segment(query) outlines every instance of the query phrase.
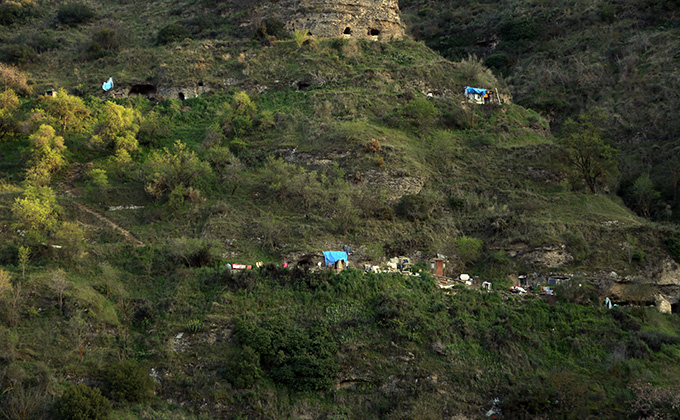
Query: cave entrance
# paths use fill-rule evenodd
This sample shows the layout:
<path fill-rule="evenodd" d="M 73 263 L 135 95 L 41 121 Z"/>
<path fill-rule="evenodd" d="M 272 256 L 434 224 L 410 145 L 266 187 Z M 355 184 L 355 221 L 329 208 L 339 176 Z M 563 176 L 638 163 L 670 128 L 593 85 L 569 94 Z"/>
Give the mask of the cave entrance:
<path fill-rule="evenodd" d="M 672 313 L 680 313 L 680 302 L 677 302 L 671 305 Z"/>
<path fill-rule="evenodd" d="M 345 35 L 351 35 L 352 33 L 352 32 L 350 27 L 346 27 L 343 33 Z"/>
<path fill-rule="evenodd" d="M 380 30 L 374 28 L 370 28 L 369 31 L 369 35 L 372 36 L 379 36 L 380 34 Z"/>
<path fill-rule="evenodd" d="M 179 92 L 178 95 L 179 100 L 183 101 L 185 100 L 185 96 L 183 92 Z"/>
<path fill-rule="evenodd" d="M 156 94 L 156 90 L 155 86 L 148 84 L 136 84 L 131 86 L 128 96 L 135 96 L 139 95 L 146 96 L 153 96 Z"/>

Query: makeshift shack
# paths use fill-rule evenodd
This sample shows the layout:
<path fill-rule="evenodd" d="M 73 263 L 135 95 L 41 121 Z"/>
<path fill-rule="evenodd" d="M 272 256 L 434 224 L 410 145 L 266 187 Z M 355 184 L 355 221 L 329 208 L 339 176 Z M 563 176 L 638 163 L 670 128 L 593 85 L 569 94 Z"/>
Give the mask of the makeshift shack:
<path fill-rule="evenodd" d="M 326 267 L 333 267 L 336 274 L 343 270 L 347 267 L 348 257 L 347 253 L 343 251 L 323 251 L 323 253 Z"/>
<path fill-rule="evenodd" d="M 431 260 L 430 265 L 431 273 L 438 277 L 444 277 L 444 270 L 446 266 L 445 261 L 443 258 L 438 258 Z"/>
<path fill-rule="evenodd" d="M 472 103 L 479 104 L 500 103 L 499 99 L 493 90 L 489 89 L 480 88 L 476 88 L 468 86 L 465 86 L 464 90 L 464 94 L 467 101 Z"/>

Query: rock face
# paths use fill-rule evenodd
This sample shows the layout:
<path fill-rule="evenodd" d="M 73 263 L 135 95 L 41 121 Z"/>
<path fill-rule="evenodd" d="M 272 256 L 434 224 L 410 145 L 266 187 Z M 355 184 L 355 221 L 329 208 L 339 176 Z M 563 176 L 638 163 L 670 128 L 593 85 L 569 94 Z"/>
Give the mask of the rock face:
<path fill-rule="evenodd" d="M 273 12 L 281 18 L 289 31 L 307 29 L 313 36 L 325 38 L 343 37 L 350 38 L 364 38 L 385 41 L 403 38 L 405 34 L 404 27 L 401 21 L 398 0 L 291 0 L 277 3 L 265 14 L 272 16 Z"/>

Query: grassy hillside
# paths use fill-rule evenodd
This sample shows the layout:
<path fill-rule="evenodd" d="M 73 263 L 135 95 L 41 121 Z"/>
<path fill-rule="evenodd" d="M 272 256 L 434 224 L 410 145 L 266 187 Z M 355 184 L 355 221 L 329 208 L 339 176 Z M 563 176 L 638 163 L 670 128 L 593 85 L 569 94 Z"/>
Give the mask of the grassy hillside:
<path fill-rule="evenodd" d="M 274 20 L 242 32 L 237 25 L 248 20 L 248 9 L 204 2 L 181 5 L 171 2 L 70 5 L 24 2 L 2 4 L 2 60 L 19 68 L 0 67 L 5 80 L 0 98 L 0 353 L 1 413 L 10 418 L 69 418 L 67 409 L 111 411 L 104 397 L 113 402 L 111 418 L 407 418 L 480 417 L 493 407 L 509 418 L 566 417 L 633 418 L 674 413 L 680 338 L 676 314 L 662 315 L 643 306 L 676 289 L 644 283 L 679 255 L 677 228 L 636 216 L 616 194 L 616 170 L 597 177 L 594 195 L 568 161 L 564 134 L 552 135 L 546 108 L 529 109 L 509 101 L 481 106 L 464 102 L 462 86 L 485 86 L 525 103 L 511 78 L 501 79 L 474 56 L 451 62 L 418 41 L 383 43 L 346 39 L 322 40 L 277 32 Z M 352 266 L 384 265 L 390 257 L 412 257 L 420 276 L 308 270 L 322 251 L 345 246 L 353 248 Z M 518 273 L 571 273 L 555 296 L 514 296 L 505 291 Z M 446 255 L 448 276 L 467 272 L 494 285 L 491 293 L 459 287 L 444 292 L 427 273 L 430 258 Z M 154 98 L 99 99 L 101 83 L 112 75 L 119 88 L 146 83 L 159 88 Z M 184 100 L 163 96 L 160 88 L 202 87 L 202 95 Z M 258 263 L 265 266 L 239 274 L 227 269 L 227 263 Z M 605 294 L 623 305 L 609 312 L 600 307 Z M 410 19 L 435 19 L 428 8 Z M 55 97 L 39 96 L 47 88 L 62 88 Z"/>
<path fill-rule="evenodd" d="M 407 25 L 413 35 L 449 59 L 460 59 L 472 54 L 477 56 L 498 75 L 503 76 L 518 104 L 534 110 L 550 120 L 554 130 L 558 129 L 566 118 L 599 109 L 609 116 L 603 123 L 609 135 L 620 147 L 620 193 L 631 207 L 642 213 L 636 201 L 634 184 L 641 176 L 650 175 L 656 189 L 661 195 L 654 203 L 652 215 L 658 220 L 668 217 L 666 207 L 671 205 L 674 221 L 678 213 L 678 196 L 673 167 L 677 165 L 677 151 L 673 145 L 680 133 L 675 116 L 678 105 L 678 31 L 680 26 L 679 3 L 674 1 L 622 1 L 572 2 L 567 5 L 518 0 L 509 2 L 500 8 L 496 3 L 426 2 L 401 1 Z"/>

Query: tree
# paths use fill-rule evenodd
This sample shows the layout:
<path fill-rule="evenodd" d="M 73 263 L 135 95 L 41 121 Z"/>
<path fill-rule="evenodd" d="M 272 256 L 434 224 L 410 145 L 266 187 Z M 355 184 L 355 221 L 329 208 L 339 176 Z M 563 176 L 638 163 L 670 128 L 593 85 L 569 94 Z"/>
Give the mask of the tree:
<path fill-rule="evenodd" d="M 56 243 L 62 247 L 57 251 L 65 261 L 71 264 L 78 260 L 82 253 L 85 240 L 85 235 L 82 227 L 76 223 L 72 222 L 62 222 L 55 232 L 54 236 Z"/>
<path fill-rule="evenodd" d="M 98 122 L 95 128 L 95 135 L 91 138 L 90 143 L 96 146 L 107 148 L 115 153 L 121 150 L 132 152 L 138 148 L 138 141 L 136 136 L 140 128 L 139 122 L 141 117 L 139 111 L 121 106 L 111 102 L 107 102 L 98 118 Z"/>
<path fill-rule="evenodd" d="M 604 118 L 598 111 L 592 114 L 580 114 L 576 121 L 570 118 L 565 122 L 560 135 L 557 139 L 557 143 L 561 146 L 562 151 L 561 156 L 572 169 L 576 173 L 582 178 L 591 192 L 595 193 L 600 182 L 616 170 L 616 164 L 614 157 L 616 151 L 603 136 L 602 125 Z"/>
<path fill-rule="evenodd" d="M 70 288 L 70 284 L 66 277 L 66 273 L 61 269 L 55 269 L 51 274 L 50 285 L 50 289 L 57 295 L 59 304 L 59 310 L 63 312 L 63 296 L 66 291 Z"/>
<path fill-rule="evenodd" d="M 171 193 L 176 190 L 188 194 L 190 189 L 194 190 L 200 185 L 205 182 L 212 173 L 210 166 L 207 162 L 200 160 L 193 151 L 187 149 L 187 145 L 177 140 L 171 149 L 165 148 L 161 151 L 153 151 L 147 160 L 144 168 L 145 174 L 145 189 L 149 194 L 158 199 Z"/>
<path fill-rule="evenodd" d="M 69 94 L 63 89 L 59 89 L 56 97 L 48 96 L 44 97 L 41 107 L 55 122 L 63 133 L 70 133 L 81 132 L 85 130 L 87 121 L 90 115 L 90 111 L 81 98 Z"/>
<path fill-rule="evenodd" d="M 38 186 L 43 186 L 49 184 L 53 174 L 57 172 L 64 167 L 66 162 L 63 155 L 65 149 L 63 137 L 57 136 L 54 129 L 48 125 L 41 125 L 37 131 L 28 138 L 32 145 L 31 154 L 32 156 L 31 161 L 32 167 L 27 170 L 27 180 L 32 184 Z"/>
<path fill-rule="evenodd" d="M 48 233 L 52 231 L 57 225 L 57 213 L 59 209 L 56 203 L 56 197 L 53 191 L 48 187 L 28 186 L 25 191 L 22 197 L 17 198 L 12 207 L 12 213 L 15 221 L 14 228 L 25 230 L 30 238 L 38 242 L 43 242 Z"/>
<path fill-rule="evenodd" d="M 654 184 L 649 175 L 650 174 L 643 174 L 637 178 L 633 186 L 633 194 L 636 201 L 636 205 L 638 209 L 644 217 L 649 217 L 652 209 L 660 197 L 660 193 L 654 189 Z"/>
<path fill-rule="evenodd" d="M 8 89 L 0 93 L 0 141 L 15 131 L 17 124 L 16 119 L 20 104 L 19 99 L 13 89 Z"/>

